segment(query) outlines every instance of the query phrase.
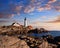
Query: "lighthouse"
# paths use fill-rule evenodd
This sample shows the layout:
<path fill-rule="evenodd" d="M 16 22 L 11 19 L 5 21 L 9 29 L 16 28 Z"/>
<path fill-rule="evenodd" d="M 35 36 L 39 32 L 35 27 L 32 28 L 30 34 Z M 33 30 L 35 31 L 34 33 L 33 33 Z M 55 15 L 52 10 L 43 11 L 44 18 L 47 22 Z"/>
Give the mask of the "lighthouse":
<path fill-rule="evenodd" d="M 24 27 L 27 27 L 27 20 L 25 16 L 24 21 Z"/>

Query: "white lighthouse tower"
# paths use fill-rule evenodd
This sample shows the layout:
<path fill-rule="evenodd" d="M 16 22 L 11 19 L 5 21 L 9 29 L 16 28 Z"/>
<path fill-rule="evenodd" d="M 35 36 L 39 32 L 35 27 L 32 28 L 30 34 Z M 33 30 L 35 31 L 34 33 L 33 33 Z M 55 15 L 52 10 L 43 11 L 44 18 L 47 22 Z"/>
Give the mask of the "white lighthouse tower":
<path fill-rule="evenodd" d="M 25 16 L 24 23 L 24 27 L 27 27 L 27 20 Z"/>

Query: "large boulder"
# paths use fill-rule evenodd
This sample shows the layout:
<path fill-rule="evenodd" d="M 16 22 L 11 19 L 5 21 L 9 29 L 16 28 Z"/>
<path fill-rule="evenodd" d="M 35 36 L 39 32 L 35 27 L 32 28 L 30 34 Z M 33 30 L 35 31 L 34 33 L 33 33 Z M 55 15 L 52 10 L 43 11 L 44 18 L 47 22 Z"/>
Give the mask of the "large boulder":
<path fill-rule="evenodd" d="M 37 47 L 41 48 L 48 48 L 48 42 L 47 41 L 42 41 L 44 42 Z"/>
<path fill-rule="evenodd" d="M 5 35 L 5 36 L 0 35 L 0 48 L 29 48 L 29 47 L 25 41 L 23 40 L 18 39 L 18 38 L 13 36 L 9 36 Z"/>

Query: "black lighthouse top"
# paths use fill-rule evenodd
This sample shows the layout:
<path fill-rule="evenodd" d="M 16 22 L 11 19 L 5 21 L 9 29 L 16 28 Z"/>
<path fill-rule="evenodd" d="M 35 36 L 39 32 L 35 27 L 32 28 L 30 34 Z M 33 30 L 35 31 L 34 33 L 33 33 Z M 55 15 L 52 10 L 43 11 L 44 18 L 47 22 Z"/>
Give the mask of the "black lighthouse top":
<path fill-rule="evenodd" d="M 27 25 L 26 16 L 24 19 L 24 27 L 28 26 Z"/>
<path fill-rule="evenodd" d="M 26 16 L 25 19 L 23 20 L 26 20 Z"/>

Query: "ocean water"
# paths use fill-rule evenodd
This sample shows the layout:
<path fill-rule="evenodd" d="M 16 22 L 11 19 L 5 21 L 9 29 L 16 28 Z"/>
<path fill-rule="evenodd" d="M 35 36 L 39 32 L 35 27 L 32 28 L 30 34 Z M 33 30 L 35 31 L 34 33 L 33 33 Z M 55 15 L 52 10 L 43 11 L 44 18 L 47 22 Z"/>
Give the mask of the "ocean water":
<path fill-rule="evenodd" d="M 60 31 L 51 31 L 49 32 L 52 36 L 56 37 L 54 36 L 60 36 Z"/>
<path fill-rule="evenodd" d="M 46 33 L 38 33 L 40 34 L 35 33 L 29 34 L 29 36 L 38 37 L 49 35 L 52 35 L 53 37 L 60 36 L 60 31 L 50 31 Z"/>

